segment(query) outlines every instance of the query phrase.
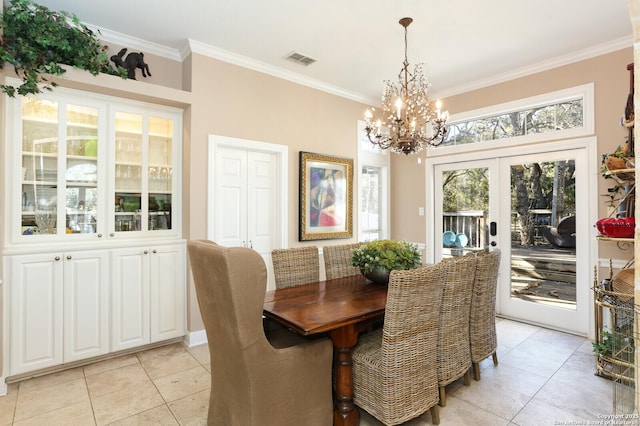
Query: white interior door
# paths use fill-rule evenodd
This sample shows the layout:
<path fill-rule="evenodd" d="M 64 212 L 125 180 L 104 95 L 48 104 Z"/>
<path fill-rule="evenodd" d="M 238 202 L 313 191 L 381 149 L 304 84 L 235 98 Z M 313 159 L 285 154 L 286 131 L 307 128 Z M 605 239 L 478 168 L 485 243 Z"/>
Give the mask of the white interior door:
<path fill-rule="evenodd" d="M 272 274 L 271 253 L 272 249 L 286 246 L 287 207 L 286 182 L 287 147 L 276 145 L 216 136 L 212 136 L 210 140 L 209 219 L 209 238 L 224 246 L 238 246 L 251 248 L 259 252 L 265 261 L 269 276 L 268 289 L 274 288 Z"/>
<path fill-rule="evenodd" d="M 587 334 L 591 328 L 590 314 L 592 310 L 590 295 L 591 271 L 595 256 L 590 250 L 593 237 L 589 223 L 593 223 L 594 184 L 588 173 L 588 149 L 574 149 L 532 153 L 527 155 L 521 155 L 509 150 L 484 154 L 487 159 L 449 162 L 442 158 L 440 163 L 433 161 L 433 185 L 430 190 L 434 207 L 433 226 L 426 241 L 434 241 L 432 261 L 436 262 L 445 257 L 462 255 L 475 250 L 500 249 L 502 254 L 497 299 L 497 311 L 499 315 L 583 335 Z M 560 241 L 547 232 L 558 225 L 563 217 L 575 221 L 574 240 Z"/>

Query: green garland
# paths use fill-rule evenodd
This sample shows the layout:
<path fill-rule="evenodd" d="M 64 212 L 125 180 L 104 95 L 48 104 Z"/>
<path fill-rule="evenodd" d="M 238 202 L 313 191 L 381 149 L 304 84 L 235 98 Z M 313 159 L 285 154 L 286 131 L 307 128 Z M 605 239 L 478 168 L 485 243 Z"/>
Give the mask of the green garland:
<path fill-rule="evenodd" d="M 116 71 L 111 65 L 104 46 L 91 30 L 81 23 L 75 15 L 65 12 L 54 12 L 29 0 L 11 0 L 10 4 L 6 5 L 0 19 L 0 27 L 2 31 L 2 38 L 0 42 L 0 70 L 8 63 L 13 65 L 16 75 L 23 81 L 19 87 L 4 84 L 0 85 L 0 90 L 10 96 L 41 93 L 42 89 L 50 90 L 58 84 L 47 79 L 47 75 L 61 76 L 66 70 L 60 65 L 68 65 L 88 71 L 93 75 L 101 73 L 116 74 L 126 79 L 126 70 L 120 68 Z"/>

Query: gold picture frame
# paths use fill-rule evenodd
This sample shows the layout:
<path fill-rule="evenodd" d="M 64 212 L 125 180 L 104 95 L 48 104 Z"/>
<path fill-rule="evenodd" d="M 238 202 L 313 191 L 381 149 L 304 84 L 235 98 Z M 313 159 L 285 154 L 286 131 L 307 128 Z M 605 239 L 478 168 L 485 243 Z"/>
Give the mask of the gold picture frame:
<path fill-rule="evenodd" d="M 300 162 L 299 221 L 299 241 L 330 239 L 351 238 L 353 234 L 353 159 L 301 151 L 299 156 Z"/>

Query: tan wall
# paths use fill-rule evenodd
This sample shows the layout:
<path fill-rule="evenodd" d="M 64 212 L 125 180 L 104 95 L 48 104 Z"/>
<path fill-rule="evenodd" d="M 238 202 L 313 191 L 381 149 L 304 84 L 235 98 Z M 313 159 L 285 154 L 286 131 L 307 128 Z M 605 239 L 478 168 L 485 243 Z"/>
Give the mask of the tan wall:
<path fill-rule="evenodd" d="M 190 184 L 185 193 L 189 199 L 185 223 L 185 237 L 191 239 L 206 238 L 208 154 L 208 137 L 211 134 L 289 146 L 288 230 L 289 246 L 335 244 L 335 240 L 298 243 L 298 219 L 299 151 L 305 151 L 321 153 L 357 159 L 357 120 L 362 118 L 365 105 L 267 75 L 199 55 L 192 55 L 190 65 L 193 70 L 191 80 L 192 98 L 190 148 L 184 153 L 190 164 L 185 173 L 185 178 Z M 191 332 L 202 328 L 192 283 L 190 278 L 188 327 Z M 345 243 L 356 240 L 355 236 L 352 240 L 339 240 Z"/>
<path fill-rule="evenodd" d="M 633 62 L 633 48 L 628 48 L 598 57 L 578 62 L 514 80 L 443 99 L 443 103 L 451 114 L 459 113 L 593 82 L 595 93 L 595 132 L 598 142 L 598 163 L 592 165 L 594 173 L 598 171 L 602 154 L 613 152 L 617 146 L 625 143 L 627 131 L 618 124 L 623 114 L 629 88 L 629 74 L 626 68 L 629 63 Z M 415 157 L 401 158 L 394 156 L 392 167 L 392 237 L 412 239 L 415 233 L 423 242 L 425 233 L 424 218 L 417 215 L 417 206 L 425 206 L 424 165 L 418 165 Z M 633 255 L 632 251 L 620 251 L 613 243 L 600 243 L 600 258 L 628 259 Z M 599 210 L 599 217 L 606 217 L 608 213 L 604 197 L 600 197 Z M 598 181 L 598 194 L 606 194 L 608 183 L 602 177 Z"/>

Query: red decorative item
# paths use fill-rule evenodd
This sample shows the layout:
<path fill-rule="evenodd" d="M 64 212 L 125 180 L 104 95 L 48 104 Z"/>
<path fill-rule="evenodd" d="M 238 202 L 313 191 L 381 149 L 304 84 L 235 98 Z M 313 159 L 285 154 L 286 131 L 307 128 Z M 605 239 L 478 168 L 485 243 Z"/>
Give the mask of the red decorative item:
<path fill-rule="evenodd" d="M 631 238 L 634 236 L 635 228 L 635 217 L 626 217 L 624 218 L 603 218 L 598 220 L 595 225 L 600 234 L 606 237 L 615 238 Z"/>

